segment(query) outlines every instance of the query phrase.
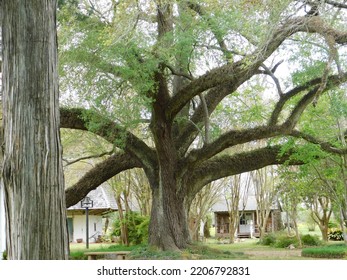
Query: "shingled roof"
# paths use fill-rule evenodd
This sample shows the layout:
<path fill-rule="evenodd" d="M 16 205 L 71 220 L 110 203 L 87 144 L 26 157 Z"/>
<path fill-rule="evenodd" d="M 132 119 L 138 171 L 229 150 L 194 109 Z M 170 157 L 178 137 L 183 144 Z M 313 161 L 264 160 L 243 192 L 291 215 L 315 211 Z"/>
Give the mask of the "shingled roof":
<path fill-rule="evenodd" d="M 239 204 L 239 210 L 249 211 L 253 211 L 257 210 L 257 203 L 256 198 L 254 195 L 250 195 L 247 199 L 246 204 L 244 207 L 241 201 Z M 212 212 L 228 212 L 228 210 L 227 205 L 225 199 L 220 199 L 219 201 L 212 206 Z M 271 209 L 273 209 L 271 210 L 279 209 L 278 203 L 275 200 Z"/>
<path fill-rule="evenodd" d="M 116 201 L 113 192 L 112 188 L 107 184 L 103 184 L 96 189 L 89 192 L 87 196 L 93 201 L 93 207 L 89 208 L 89 213 L 93 215 L 103 215 L 107 213 L 117 211 L 118 209 Z M 81 201 L 76 204 L 68 208 L 67 211 L 68 214 L 83 214 L 85 210 L 81 205 Z"/>

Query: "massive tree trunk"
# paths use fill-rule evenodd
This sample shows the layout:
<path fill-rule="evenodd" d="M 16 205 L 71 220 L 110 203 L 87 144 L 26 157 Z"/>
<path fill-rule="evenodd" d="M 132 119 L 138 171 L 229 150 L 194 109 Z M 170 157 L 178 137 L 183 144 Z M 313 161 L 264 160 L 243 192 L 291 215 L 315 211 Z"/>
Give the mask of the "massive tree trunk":
<path fill-rule="evenodd" d="M 2 26 L 3 46 L 3 75 L 4 153 L 3 182 L 5 189 L 5 201 L 7 228 L 7 251 L 9 259 L 68 259 L 68 246 L 66 222 L 66 212 L 60 138 L 59 131 L 57 54 L 56 21 L 56 1 L 34 0 L 5 0 L 1 2 L 3 14 Z"/>
<path fill-rule="evenodd" d="M 157 75 L 158 85 L 158 95 L 153 107 L 153 116 L 151 125 L 151 129 L 156 147 L 158 167 L 157 179 L 151 184 L 152 192 L 152 203 L 151 220 L 149 234 L 149 243 L 164 250 L 173 250 L 185 248 L 189 239 L 189 232 L 187 220 L 187 212 L 185 202 L 186 195 L 185 190 L 186 189 L 181 180 L 180 171 L 178 161 L 178 154 L 174 142 L 171 122 L 167 118 L 165 111 L 166 103 L 169 99 L 169 95 L 164 76 L 158 73 Z"/>
<path fill-rule="evenodd" d="M 186 206 L 184 204 L 183 198 L 175 194 L 176 189 L 169 188 L 167 184 L 162 184 L 152 191 L 153 198 L 151 216 L 151 220 L 149 230 L 149 244 L 163 250 L 173 250 L 182 249 L 186 247 L 190 241 L 189 231 L 188 227 Z"/>

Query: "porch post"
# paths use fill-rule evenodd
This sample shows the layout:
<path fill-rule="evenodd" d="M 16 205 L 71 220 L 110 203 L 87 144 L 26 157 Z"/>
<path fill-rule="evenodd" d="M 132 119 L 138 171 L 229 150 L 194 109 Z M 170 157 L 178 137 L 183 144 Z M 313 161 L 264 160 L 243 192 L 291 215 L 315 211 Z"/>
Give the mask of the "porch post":
<path fill-rule="evenodd" d="M 252 212 L 252 218 L 250 222 L 250 238 L 253 238 L 254 232 L 254 212 Z"/>

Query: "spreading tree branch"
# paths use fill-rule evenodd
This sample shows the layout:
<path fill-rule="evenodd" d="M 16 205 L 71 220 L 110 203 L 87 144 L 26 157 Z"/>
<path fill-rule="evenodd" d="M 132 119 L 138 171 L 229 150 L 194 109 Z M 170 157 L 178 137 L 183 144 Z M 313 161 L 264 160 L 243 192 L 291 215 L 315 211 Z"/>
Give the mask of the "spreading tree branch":
<path fill-rule="evenodd" d="M 294 165 L 300 165 L 302 162 L 290 160 L 290 153 L 285 154 L 280 156 L 281 146 L 271 146 L 231 155 L 226 155 L 215 157 L 202 163 L 194 169 L 190 175 L 189 180 L 191 188 L 189 190 L 189 196 L 193 196 L 198 192 L 206 185 L 211 182 L 222 178 L 259 169 L 269 165 L 274 165 L 286 163 Z"/>
<path fill-rule="evenodd" d="M 189 166 L 201 163 L 209 159 L 228 148 L 241 144 L 248 143 L 252 141 L 283 135 L 286 131 L 284 126 L 261 126 L 260 127 L 238 130 L 232 130 L 225 133 L 218 138 L 214 141 L 206 145 L 200 149 L 194 149 L 190 151 L 187 157 L 187 162 Z"/>
<path fill-rule="evenodd" d="M 90 155 L 77 158 L 78 159 L 69 160 L 65 158 L 63 158 L 63 161 L 66 163 L 64 167 L 71 165 L 84 160 L 99 158 L 109 155 L 111 155 L 113 153 L 113 149 L 112 151 L 102 152 L 104 153 L 94 155 Z"/>
<path fill-rule="evenodd" d="M 211 114 L 222 100 L 225 96 L 236 90 L 235 84 L 224 84 L 208 91 L 206 95 L 204 96 L 206 101 L 207 111 L 203 103 L 200 103 L 190 118 L 190 121 L 185 124 L 181 129 L 175 140 L 177 150 L 178 150 L 180 155 L 185 155 L 189 147 L 199 133 L 201 133 L 206 113 Z"/>
<path fill-rule="evenodd" d="M 102 162 L 98 164 L 89 171 L 75 184 L 66 189 L 65 193 L 66 197 L 66 203 L 67 207 L 72 206 L 77 203 L 91 191 L 95 189 L 103 183 L 122 171 L 137 167 L 143 167 L 141 163 L 136 159 L 130 155 L 123 152 L 119 152 L 107 158 L 107 159 Z"/>
<path fill-rule="evenodd" d="M 61 128 L 79 129 L 80 130 L 89 131 L 104 138 L 104 139 L 122 149 L 135 157 L 142 162 L 144 166 L 149 166 L 156 161 L 155 152 L 141 140 L 133 134 L 106 118 L 90 110 L 78 108 L 69 109 L 67 108 L 63 108 L 60 110 Z"/>
<path fill-rule="evenodd" d="M 298 104 L 292 111 L 291 116 L 287 120 L 289 126 L 289 122 L 296 124 L 295 120 L 297 120 L 300 115 L 307 105 L 314 100 L 316 94 L 322 83 L 322 78 L 315 78 L 305 83 L 290 90 L 282 95 L 279 100 L 276 104 L 274 109 L 269 120 L 269 125 L 274 125 L 278 124 L 279 117 L 286 103 L 294 97 L 306 91 L 308 91 L 301 100 Z M 347 72 L 337 75 L 331 75 L 326 78 L 326 83 L 323 92 L 327 91 L 346 82 L 347 80 Z"/>
<path fill-rule="evenodd" d="M 246 56 L 239 61 L 216 68 L 208 72 L 191 82 L 180 90 L 171 100 L 167 113 L 168 119 L 173 119 L 178 113 L 192 98 L 205 91 L 223 84 L 232 83 L 238 86 L 245 82 L 257 72 L 259 67 L 288 37 L 298 32 L 316 33 L 325 36 L 328 34 L 333 38 L 336 44 L 343 45 L 347 43 L 347 32 L 342 32 L 334 29 L 329 26 L 319 17 L 296 17 L 288 20 L 274 31 L 270 39 L 259 47 L 256 51 Z"/>
<path fill-rule="evenodd" d="M 275 75 L 273 70 L 268 68 L 264 63 L 261 65 L 264 70 L 264 74 L 266 74 L 270 76 L 273 80 L 276 86 L 279 96 L 281 96 L 283 95 L 283 91 L 282 91 L 280 83 L 278 79 Z M 278 66 L 278 65 L 274 67 L 275 69 L 276 70 Z"/>
<path fill-rule="evenodd" d="M 333 154 L 344 155 L 346 155 L 347 153 L 347 148 L 338 148 L 331 143 L 324 141 L 322 141 L 306 133 L 298 131 L 299 130 L 293 130 L 289 135 L 293 136 L 294 137 L 303 139 L 310 143 L 312 143 L 320 146 L 322 150 Z"/>

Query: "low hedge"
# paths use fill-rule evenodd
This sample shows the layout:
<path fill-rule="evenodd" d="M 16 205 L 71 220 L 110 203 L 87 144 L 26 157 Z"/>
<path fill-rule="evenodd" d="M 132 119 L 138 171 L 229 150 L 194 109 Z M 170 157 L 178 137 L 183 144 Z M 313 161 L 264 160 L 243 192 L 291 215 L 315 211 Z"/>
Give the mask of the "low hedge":
<path fill-rule="evenodd" d="M 295 235 L 291 237 L 289 236 L 285 233 L 278 233 L 276 234 L 271 234 L 265 235 L 261 241 L 259 242 L 261 245 L 265 245 L 270 246 L 277 248 L 286 248 L 290 246 L 291 245 L 295 245 L 293 246 L 298 247 L 298 243 L 299 243 Z M 322 245 L 322 243 L 319 238 L 318 236 L 314 235 L 307 234 L 301 236 L 302 245 L 305 246 L 315 246 Z"/>
<path fill-rule="evenodd" d="M 318 247 L 314 247 L 306 248 L 302 249 L 302 251 L 301 255 L 304 257 L 322 258 L 331 259 L 341 259 L 347 257 L 347 246 L 344 244 L 340 244 L 338 245 L 334 245 Z"/>

